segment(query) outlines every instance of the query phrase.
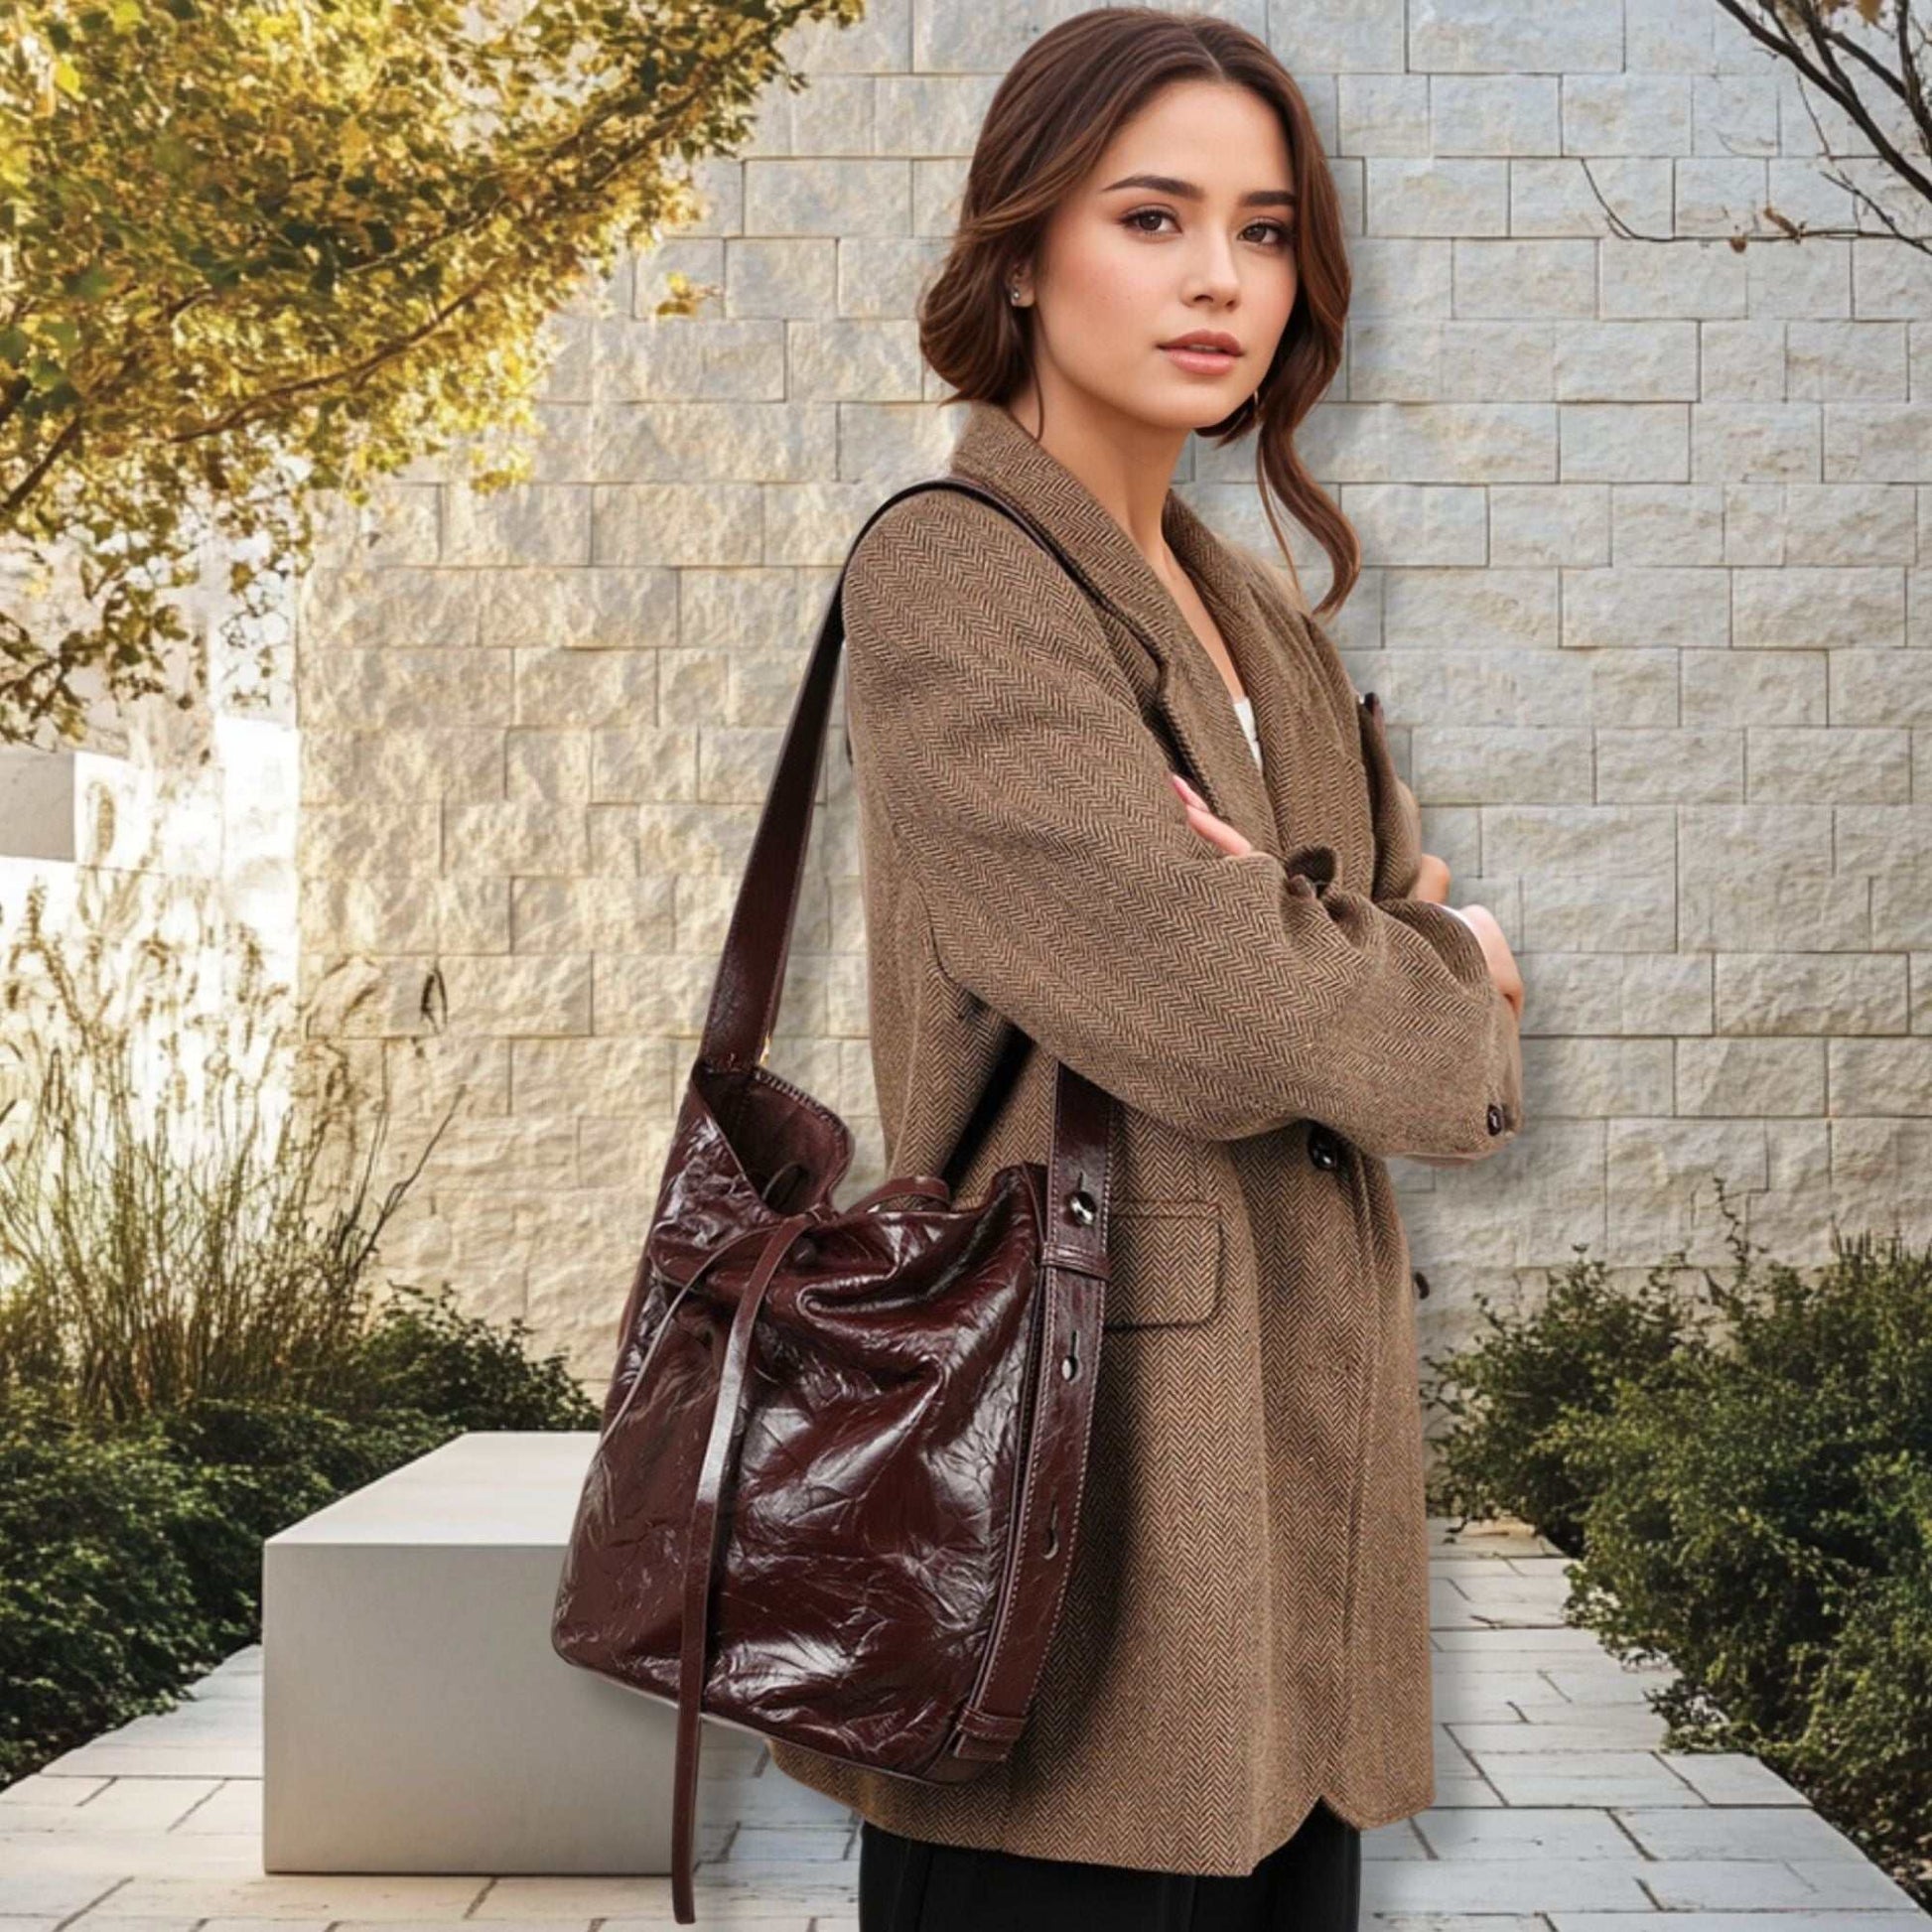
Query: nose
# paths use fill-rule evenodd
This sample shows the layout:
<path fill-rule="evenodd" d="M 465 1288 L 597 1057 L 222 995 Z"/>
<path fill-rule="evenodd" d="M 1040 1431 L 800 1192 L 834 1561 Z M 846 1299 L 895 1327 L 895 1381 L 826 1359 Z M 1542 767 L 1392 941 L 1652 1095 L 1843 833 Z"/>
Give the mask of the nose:
<path fill-rule="evenodd" d="M 1209 230 L 1203 230 L 1202 252 L 1192 263 L 1190 295 L 1210 294 L 1217 304 L 1225 305 L 1239 296 L 1240 282 L 1233 245 L 1228 239 Z"/>

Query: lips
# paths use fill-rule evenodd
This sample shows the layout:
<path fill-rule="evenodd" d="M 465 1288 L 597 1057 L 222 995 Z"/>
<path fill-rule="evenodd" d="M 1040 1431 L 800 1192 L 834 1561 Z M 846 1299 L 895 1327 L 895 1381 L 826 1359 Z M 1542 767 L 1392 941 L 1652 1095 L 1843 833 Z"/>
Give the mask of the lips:
<path fill-rule="evenodd" d="M 1218 333 L 1204 333 L 1164 343 L 1159 345 L 1165 349 L 1197 352 L 1221 352 L 1232 356 L 1240 353 L 1240 345 L 1230 336 Z"/>
<path fill-rule="evenodd" d="M 1173 368 L 1190 375 L 1217 379 L 1231 372 L 1240 357 L 1238 347 L 1232 350 L 1222 345 L 1229 340 L 1223 337 L 1211 337 L 1205 340 L 1192 339 L 1160 345 Z"/>

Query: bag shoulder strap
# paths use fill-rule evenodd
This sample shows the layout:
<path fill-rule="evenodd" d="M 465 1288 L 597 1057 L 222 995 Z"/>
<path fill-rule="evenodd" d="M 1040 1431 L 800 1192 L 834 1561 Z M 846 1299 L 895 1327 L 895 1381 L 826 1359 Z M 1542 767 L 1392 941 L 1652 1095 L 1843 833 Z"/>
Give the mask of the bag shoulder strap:
<path fill-rule="evenodd" d="M 931 488 L 949 488 L 980 497 L 1019 523 L 1085 585 L 1086 578 L 1035 518 L 977 481 L 951 474 L 916 481 L 895 491 L 875 507 L 849 545 L 796 694 L 767 796 L 755 835 L 724 950 L 725 966 L 715 984 L 702 1037 L 706 1060 L 721 1069 L 740 1069 L 763 1057 L 775 1018 L 814 809 L 826 723 L 844 637 L 843 591 L 853 552 L 874 523 L 897 502 Z"/>
<path fill-rule="evenodd" d="M 703 1059 L 721 1070 L 745 1070 L 764 1059 L 780 996 L 812 820 L 830 701 L 845 633 L 841 597 L 853 552 L 873 523 L 897 502 L 930 488 L 950 488 L 978 496 L 1016 521 L 1092 594 L 1087 577 L 1037 520 L 985 484 L 953 473 L 916 481 L 884 498 L 851 541 L 801 679 L 734 908 L 702 1035 Z M 1062 1062 L 1057 1067 L 1052 1147 L 1048 1163 L 1048 1259 L 1056 1265 L 1105 1277 L 1112 1097 Z"/>

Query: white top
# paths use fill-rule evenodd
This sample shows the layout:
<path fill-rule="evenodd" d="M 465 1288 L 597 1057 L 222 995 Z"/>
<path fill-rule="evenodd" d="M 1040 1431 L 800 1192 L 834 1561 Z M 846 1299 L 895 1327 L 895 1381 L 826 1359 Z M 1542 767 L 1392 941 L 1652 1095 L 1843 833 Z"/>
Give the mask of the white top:
<path fill-rule="evenodd" d="M 1251 699 L 1245 695 L 1234 700 L 1234 709 L 1246 735 L 1258 765 L 1263 761 Z"/>
<path fill-rule="evenodd" d="M 1244 731 L 1258 765 L 1263 762 L 1251 697 L 1244 696 L 1233 699 L 1233 707 Z M 1473 927 L 1459 908 L 1445 904 L 1444 909 L 1453 913 L 1462 923 L 1473 931 Z"/>

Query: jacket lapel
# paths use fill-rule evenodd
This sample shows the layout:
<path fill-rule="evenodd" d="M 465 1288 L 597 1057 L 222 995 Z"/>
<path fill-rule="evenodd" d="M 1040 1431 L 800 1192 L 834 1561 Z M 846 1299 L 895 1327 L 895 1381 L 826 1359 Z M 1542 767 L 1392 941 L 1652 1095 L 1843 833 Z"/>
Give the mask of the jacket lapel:
<path fill-rule="evenodd" d="M 1258 771 L 1225 681 L 1174 599 L 1122 526 L 1082 483 L 998 404 L 974 400 L 947 468 L 985 483 L 1037 519 L 1079 564 L 1093 590 L 1143 639 L 1160 668 L 1156 699 L 1188 762 L 1187 774 L 1214 810 L 1259 848 L 1281 858 L 1288 819 L 1286 789 L 1293 698 L 1284 664 L 1251 585 L 1223 542 L 1172 488 L 1162 516 L 1167 540 L 1213 614 L 1254 710 L 1264 768 Z"/>

